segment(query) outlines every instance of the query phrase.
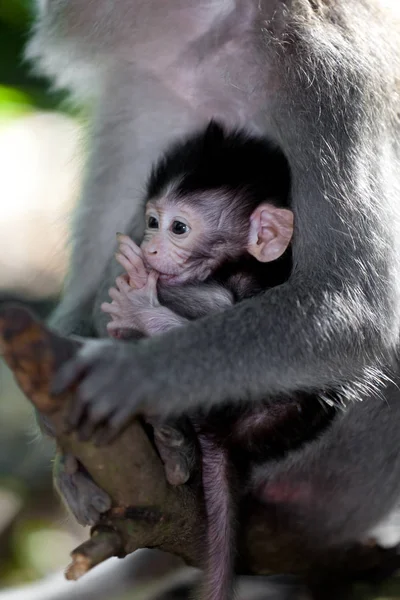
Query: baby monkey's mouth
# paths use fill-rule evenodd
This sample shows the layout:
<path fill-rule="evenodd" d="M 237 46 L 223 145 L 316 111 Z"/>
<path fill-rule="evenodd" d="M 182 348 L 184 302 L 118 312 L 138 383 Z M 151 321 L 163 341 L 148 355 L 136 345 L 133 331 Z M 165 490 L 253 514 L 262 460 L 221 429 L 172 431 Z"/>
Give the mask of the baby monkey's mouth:
<path fill-rule="evenodd" d="M 181 271 L 173 273 L 174 272 L 164 272 L 159 268 L 157 264 L 152 264 L 153 261 L 149 260 L 145 255 L 144 257 L 144 264 L 147 270 L 156 272 L 158 275 L 158 280 L 166 284 L 171 285 L 176 282 L 180 282 L 183 274 L 183 272 Z"/>

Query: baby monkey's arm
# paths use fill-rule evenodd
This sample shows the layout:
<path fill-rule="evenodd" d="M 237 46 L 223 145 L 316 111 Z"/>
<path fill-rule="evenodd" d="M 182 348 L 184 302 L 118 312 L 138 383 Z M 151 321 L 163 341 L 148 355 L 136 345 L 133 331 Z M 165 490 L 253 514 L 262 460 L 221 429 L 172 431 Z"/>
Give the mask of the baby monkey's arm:
<path fill-rule="evenodd" d="M 126 273 L 116 279 L 116 287 L 110 288 L 109 293 L 112 303 L 102 303 L 102 310 L 110 315 L 112 319 L 107 328 L 109 334 L 113 337 L 130 337 L 130 333 L 134 331 L 141 333 L 146 336 L 152 336 L 184 323 L 186 319 L 180 317 L 161 305 L 158 300 L 157 291 L 157 272 L 148 272 L 144 263 L 141 248 L 135 244 L 131 238 L 122 234 L 117 234 L 119 248 L 115 258 L 124 268 Z"/>

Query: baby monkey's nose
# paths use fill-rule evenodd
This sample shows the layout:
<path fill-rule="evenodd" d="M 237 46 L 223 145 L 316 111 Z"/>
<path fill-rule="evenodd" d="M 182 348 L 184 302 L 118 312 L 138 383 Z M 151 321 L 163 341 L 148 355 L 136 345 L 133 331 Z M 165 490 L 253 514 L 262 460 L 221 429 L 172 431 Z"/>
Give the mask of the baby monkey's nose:
<path fill-rule="evenodd" d="M 152 243 L 154 242 L 150 242 L 148 243 L 144 243 L 142 248 L 143 250 L 144 255 L 157 255 L 158 253 L 157 244 Z"/>

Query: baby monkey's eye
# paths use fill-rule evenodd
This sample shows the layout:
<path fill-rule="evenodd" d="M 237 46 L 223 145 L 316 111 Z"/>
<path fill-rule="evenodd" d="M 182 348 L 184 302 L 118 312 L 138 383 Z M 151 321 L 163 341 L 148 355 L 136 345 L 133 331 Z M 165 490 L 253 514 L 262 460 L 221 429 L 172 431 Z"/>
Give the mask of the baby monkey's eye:
<path fill-rule="evenodd" d="M 157 229 L 158 227 L 158 222 L 157 218 L 153 216 L 150 216 L 149 215 L 147 225 L 148 223 L 148 228 L 153 229 Z"/>
<path fill-rule="evenodd" d="M 180 221 L 176 220 L 172 223 L 171 230 L 172 232 L 177 235 L 181 235 L 187 233 L 189 230 L 189 226 L 184 223 Z"/>

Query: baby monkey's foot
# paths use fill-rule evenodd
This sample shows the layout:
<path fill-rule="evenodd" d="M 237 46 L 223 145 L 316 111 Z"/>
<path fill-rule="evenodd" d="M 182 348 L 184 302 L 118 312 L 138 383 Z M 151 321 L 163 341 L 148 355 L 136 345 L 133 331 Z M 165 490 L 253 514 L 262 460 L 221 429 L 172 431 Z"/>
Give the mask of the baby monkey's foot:
<path fill-rule="evenodd" d="M 82 526 L 92 525 L 96 524 L 100 520 L 101 514 L 107 511 L 111 508 L 111 499 L 109 495 L 97 485 L 72 454 L 63 454 L 57 453 L 53 469 L 55 485 L 65 503 L 76 519 Z"/>

